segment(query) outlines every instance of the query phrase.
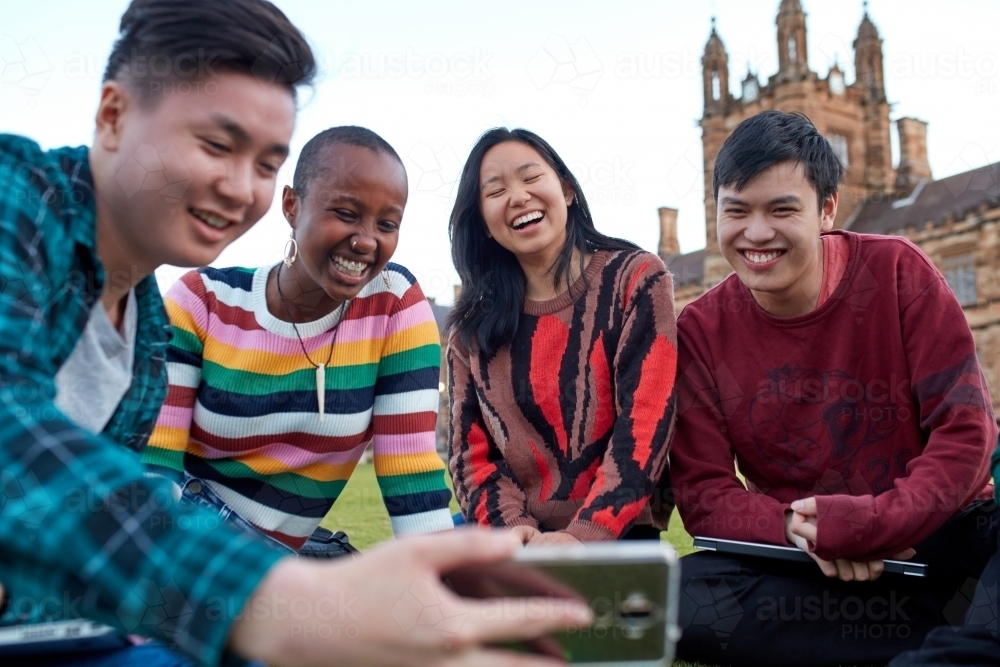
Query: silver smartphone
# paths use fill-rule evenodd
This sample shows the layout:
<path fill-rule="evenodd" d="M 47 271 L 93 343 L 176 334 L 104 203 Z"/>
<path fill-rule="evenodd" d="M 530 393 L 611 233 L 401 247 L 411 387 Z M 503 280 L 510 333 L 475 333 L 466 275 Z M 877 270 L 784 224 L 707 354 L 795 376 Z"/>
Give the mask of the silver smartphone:
<path fill-rule="evenodd" d="M 653 541 L 635 541 L 566 546 L 527 547 L 517 552 L 511 561 L 487 567 L 470 568 L 449 574 L 445 580 L 460 595 L 477 598 L 538 596 L 581 599 L 591 606 L 595 619 L 591 625 L 555 634 L 514 648 L 561 657 L 570 663 L 590 665 L 594 667 L 621 665 L 640 667 L 669 666 L 672 662 L 676 642 L 680 635 L 677 622 L 679 568 L 675 551 L 669 544 Z"/>

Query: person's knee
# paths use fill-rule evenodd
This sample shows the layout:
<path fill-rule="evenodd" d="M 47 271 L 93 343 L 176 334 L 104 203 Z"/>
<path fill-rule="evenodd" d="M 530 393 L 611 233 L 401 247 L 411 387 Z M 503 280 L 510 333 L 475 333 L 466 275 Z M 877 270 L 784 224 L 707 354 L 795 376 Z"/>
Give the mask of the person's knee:
<path fill-rule="evenodd" d="M 920 649 L 902 653 L 894 658 L 887 667 L 945 667 L 956 665 L 1000 664 L 1000 646 L 996 633 L 982 628 L 969 627 L 968 625 L 958 629 L 947 626 L 938 627 L 929 633 Z"/>
<path fill-rule="evenodd" d="M 739 564 L 726 557 L 704 552 L 685 556 L 681 561 L 679 624 L 683 633 L 678 649 L 679 655 L 699 658 L 703 660 L 710 656 L 724 655 L 734 642 L 734 637 L 748 612 L 740 600 L 741 587 L 739 581 L 741 574 Z"/>

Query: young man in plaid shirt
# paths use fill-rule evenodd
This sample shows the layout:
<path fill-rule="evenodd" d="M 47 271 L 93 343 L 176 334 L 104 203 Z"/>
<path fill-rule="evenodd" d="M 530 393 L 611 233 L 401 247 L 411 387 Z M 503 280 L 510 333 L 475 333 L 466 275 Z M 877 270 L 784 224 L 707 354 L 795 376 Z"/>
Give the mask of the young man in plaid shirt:
<path fill-rule="evenodd" d="M 146 443 L 167 390 L 165 353 L 170 329 L 152 271 L 159 265 L 198 266 L 208 264 L 264 215 L 273 198 L 277 172 L 286 157 L 294 125 L 296 87 L 310 82 L 316 63 L 302 35 L 277 8 L 263 0 L 134 0 L 122 19 L 121 32 L 105 72 L 92 147 L 45 150 L 26 138 L 0 134 L 0 470 L 3 474 L 0 519 L 0 565 L 5 625 L 84 617 L 172 644 L 183 656 L 153 644 L 87 657 L 87 664 L 217 664 L 229 657 L 281 662 L 286 665 L 341 664 L 425 665 L 460 659 L 473 664 L 537 664 L 536 660 L 481 648 L 483 642 L 529 637 L 587 619 L 586 609 L 543 601 L 544 622 L 510 614 L 492 621 L 478 604 L 466 604 L 466 621 L 453 637 L 420 624 L 408 632 L 390 614 L 418 580 L 446 607 L 461 603 L 439 583 L 441 570 L 507 558 L 518 543 L 512 536 L 470 532 L 400 541 L 351 562 L 332 564 L 295 559 L 219 522 L 216 516 L 177 506 L 166 481 L 145 475 L 137 453 Z M 72 665 L 77 657 L 36 656 L 36 663 Z"/>

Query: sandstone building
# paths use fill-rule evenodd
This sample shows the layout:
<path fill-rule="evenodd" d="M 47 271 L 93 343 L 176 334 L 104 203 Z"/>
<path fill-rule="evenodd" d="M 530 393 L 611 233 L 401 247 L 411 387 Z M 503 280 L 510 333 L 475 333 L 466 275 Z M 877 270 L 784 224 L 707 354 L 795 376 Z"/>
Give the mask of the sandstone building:
<path fill-rule="evenodd" d="M 768 109 L 804 112 L 829 141 L 847 168 L 835 227 L 865 233 L 903 235 L 919 245 L 943 273 L 965 310 L 993 396 L 995 409 L 1000 408 L 1000 162 L 939 180 L 933 180 L 927 157 L 927 124 L 915 118 L 896 119 L 900 161 L 893 167 L 890 143 L 890 106 L 886 99 L 882 41 L 866 10 L 853 43 L 856 78 L 849 84 L 835 63 L 823 77 L 810 69 L 807 58 L 806 15 L 799 0 L 782 0 L 776 17 L 779 69 L 763 83 L 752 71 L 741 81 L 739 98 L 730 93 L 728 55 L 714 24 L 703 55 L 704 114 L 701 120 L 705 192 L 706 248 L 680 255 L 677 237 L 677 210 L 659 208 L 660 230 L 659 253 L 674 275 L 677 311 L 732 272 L 719 251 L 716 236 L 716 206 L 711 186 L 716 155 L 727 137 L 742 120 Z"/>

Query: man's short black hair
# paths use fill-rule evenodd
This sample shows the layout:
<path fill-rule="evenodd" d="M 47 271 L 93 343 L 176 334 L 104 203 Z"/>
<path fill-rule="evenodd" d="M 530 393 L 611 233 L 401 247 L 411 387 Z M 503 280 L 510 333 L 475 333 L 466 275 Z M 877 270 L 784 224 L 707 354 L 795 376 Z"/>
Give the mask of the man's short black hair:
<path fill-rule="evenodd" d="M 133 0 L 121 18 L 120 35 L 113 47 L 103 79 L 120 81 L 145 100 L 169 89 L 187 90 L 216 73 L 238 73 L 252 75 L 264 82 L 284 85 L 294 94 L 297 86 L 311 84 L 316 71 L 316 62 L 310 47 L 301 33 L 276 6 L 265 0 Z"/>
<path fill-rule="evenodd" d="M 389 143 L 372 130 L 358 126 L 339 126 L 324 130 L 310 139 L 303 148 L 298 159 L 293 178 L 293 188 L 301 198 L 305 196 L 310 182 L 328 171 L 321 159 L 326 148 L 334 144 L 348 145 L 366 148 L 376 153 L 389 155 L 402 165 L 402 160 Z"/>
<path fill-rule="evenodd" d="M 713 189 L 716 200 L 721 186 L 732 186 L 739 192 L 760 173 L 781 162 L 794 161 L 803 165 L 806 177 L 816 191 L 820 208 L 827 197 L 837 192 L 845 172 L 844 166 L 829 143 L 804 114 L 773 111 L 763 112 L 740 123 L 724 143 L 716 158 L 713 177 Z"/>

